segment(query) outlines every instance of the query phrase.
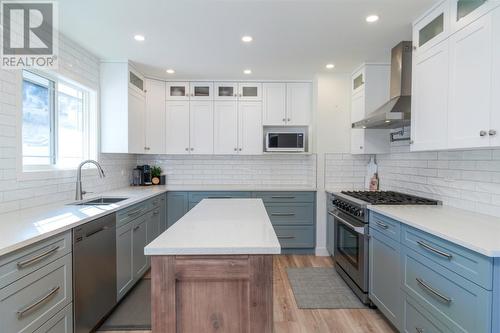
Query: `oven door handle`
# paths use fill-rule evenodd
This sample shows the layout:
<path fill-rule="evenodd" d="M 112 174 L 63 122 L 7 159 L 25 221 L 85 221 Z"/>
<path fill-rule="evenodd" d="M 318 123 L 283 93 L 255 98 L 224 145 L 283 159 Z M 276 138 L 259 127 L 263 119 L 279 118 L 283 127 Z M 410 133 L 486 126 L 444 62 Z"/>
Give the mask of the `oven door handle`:
<path fill-rule="evenodd" d="M 353 225 L 344 219 L 342 218 L 330 211 L 327 213 L 337 219 L 345 225 L 357 233 L 363 235 L 365 235 L 365 228 L 363 227 L 357 227 Z"/>

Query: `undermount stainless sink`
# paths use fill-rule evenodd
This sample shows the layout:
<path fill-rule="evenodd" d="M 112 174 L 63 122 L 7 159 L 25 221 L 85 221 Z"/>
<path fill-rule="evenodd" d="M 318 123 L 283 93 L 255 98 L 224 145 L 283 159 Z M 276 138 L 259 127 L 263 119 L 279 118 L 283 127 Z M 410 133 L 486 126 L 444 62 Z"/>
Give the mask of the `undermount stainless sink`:
<path fill-rule="evenodd" d="M 122 198 L 114 197 L 102 197 L 94 199 L 93 199 L 86 201 L 72 203 L 71 205 L 80 205 L 78 206 L 84 205 L 88 206 L 101 205 L 109 205 L 117 203 L 128 199 L 129 198 L 125 198 L 121 197 Z"/>

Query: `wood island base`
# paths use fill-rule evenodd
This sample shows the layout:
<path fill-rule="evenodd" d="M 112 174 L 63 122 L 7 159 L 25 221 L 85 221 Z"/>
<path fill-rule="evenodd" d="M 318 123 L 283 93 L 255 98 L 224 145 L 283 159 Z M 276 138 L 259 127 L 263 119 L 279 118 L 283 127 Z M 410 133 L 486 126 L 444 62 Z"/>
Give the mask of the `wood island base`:
<path fill-rule="evenodd" d="M 273 328 L 273 255 L 221 255 L 199 256 L 152 256 L 152 333 L 198 333 L 202 332 L 233 333 L 271 333 Z"/>

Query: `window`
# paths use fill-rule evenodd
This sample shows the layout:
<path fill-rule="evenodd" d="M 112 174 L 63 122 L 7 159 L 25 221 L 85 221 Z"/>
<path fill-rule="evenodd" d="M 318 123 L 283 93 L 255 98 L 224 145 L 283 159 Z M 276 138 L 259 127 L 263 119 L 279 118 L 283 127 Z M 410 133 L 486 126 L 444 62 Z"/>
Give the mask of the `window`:
<path fill-rule="evenodd" d="M 74 168 L 83 160 L 96 157 L 97 153 L 96 130 L 97 126 L 93 93 L 86 89 L 61 79 L 53 79 L 47 76 L 40 75 L 27 71 L 23 71 L 23 90 L 22 139 L 22 156 L 24 169 L 48 168 L 52 167 L 63 168 Z"/>

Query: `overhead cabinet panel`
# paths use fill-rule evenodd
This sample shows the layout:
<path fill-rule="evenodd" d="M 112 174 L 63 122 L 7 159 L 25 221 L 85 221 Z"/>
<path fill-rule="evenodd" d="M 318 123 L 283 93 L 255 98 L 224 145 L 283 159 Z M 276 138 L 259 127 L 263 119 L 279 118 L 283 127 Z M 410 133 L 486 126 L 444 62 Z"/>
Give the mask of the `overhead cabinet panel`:
<path fill-rule="evenodd" d="M 189 107 L 190 105 L 188 101 L 167 101 L 166 106 L 166 122 L 165 126 L 166 130 L 166 150 L 167 154 L 188 154 L 190 149 L 189 134 L 190 122 Z"/>
<path fill-rule="evenodd" d="M 414 25 L 413 38 L 414 47 L 417 52 L 424 52 L 448 38 L 450 33 L 450 19 L 449 17 L 450 9 L 448 1 L 444 1 Z"/>
<path fill-rule="evenodd" d="M 239 93 L 238 96 L 240 100 L 249 101 L 260 101 L 262 98 L 262 84 L 253 82 L 251 83 L 239 83 L 238 86 Z"/>
<path fill-rule="evenodd" d="M 270 126 L 283 126 L 286 122 L 286 83 L 263 83 L 263 124 Z"/>
<path fill-rule="evenodd" d="M 190 85 L 190 99 L 193 100 L 213 100 L 213 82 L 191 82 Z"/>
<path fill-rule="evenodd" d="M 263 154 L 263 137 L 262 114 L 262 102 L 240 102 L 238 105 L 238 116 L 239 120 L 238 133 L 238 154 L 254 155 Z"/>
<path fill-rule="evenodd" d="M 166 85 L 166 99 L 169 100 L 189 100 L 190 90 L 190 86 L 189 82 L 167 82 Z"/>
<path fill-rule="evenodd" d="M 224 155 L 238 153 L 238 101 L 216 101 L 214 105 L 214 153 Z"/>
<path fill-rule="evenodd" d="M 287 106 L 286 104 L 287 112 L 287 125 L 296 126 L 306 126 L 310 124 L 310 118 L 312 103 L 312 91 L 310 83 L 286 83 L 287 95 Z"/>
<path fill-rule="evenodd" d="M 165 114 L 166 110 L 165 81 L 146 79 L 146 117 L 145 140 L 145 147 L 146 153 L 155 154 L 161 154 L 165 153 L 166 138 L 165 131 Z"/>
<path fill-rule="evenodd" d="M 238 83 L 232 82 L 215 82 L 214 87 L 215 100 L 237 100 L 238 98 Z"/>
<path fill-rule="evenodd" d="M 193 154 L 213 154 L 214 150 L 214 134 L 213 130 L 214 126 L 214 117 L 213 102 L 203 102 L 190 102 L 190 153 Z"/>

